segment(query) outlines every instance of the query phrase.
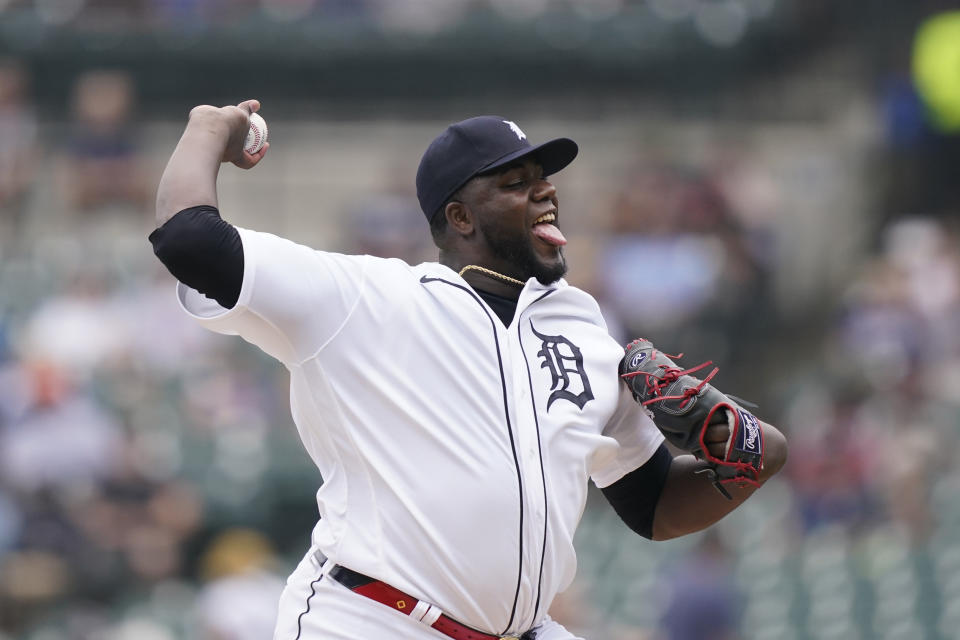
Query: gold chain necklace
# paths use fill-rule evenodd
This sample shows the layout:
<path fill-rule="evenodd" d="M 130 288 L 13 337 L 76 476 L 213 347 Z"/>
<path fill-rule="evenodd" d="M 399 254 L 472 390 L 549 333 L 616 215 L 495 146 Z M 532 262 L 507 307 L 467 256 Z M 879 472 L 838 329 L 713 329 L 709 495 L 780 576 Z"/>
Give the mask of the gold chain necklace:
<path fill-rule="evenodd" d="M 475 265 L 467 265 L 461 269 L 458 275 L 462 277 L 465 272 L 469 270 L 475 270 L 490 276 L 500 279 L 504 281 L 521 287 L 526 286 L 523 281 L 510 277 L 489 269 Z"/>

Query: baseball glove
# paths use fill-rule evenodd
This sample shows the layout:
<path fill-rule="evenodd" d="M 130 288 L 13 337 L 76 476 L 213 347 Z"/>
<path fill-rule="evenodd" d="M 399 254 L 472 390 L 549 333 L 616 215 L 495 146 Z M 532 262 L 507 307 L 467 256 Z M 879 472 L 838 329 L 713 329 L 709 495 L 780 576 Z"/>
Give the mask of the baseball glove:
<path fill-rule="evenodd" d="M 690 375 L 711 366 L 710 360 L 687 370 L 677 366 L 670 357 L 656 349 L 650 341 L 638 338 L 627 346 L 618 371 L 627 384 L 637 402 L 648 410 L 655 423 L 670 443 L 682 450 L 692 453 L 710 465 L 703 472 L 709 473 L 714 485 L 726 498 L 732 498 L 723 485 L 730 483 L 759 485 L 759 472 L 762 467 L 763 453 L 762 430 L 757 418 L 708 383 L 720 370 L 715 366 L 702 380 Z M 726 443 L 716 441 L 716 434 L 723 434 L 726 426 Z"/>

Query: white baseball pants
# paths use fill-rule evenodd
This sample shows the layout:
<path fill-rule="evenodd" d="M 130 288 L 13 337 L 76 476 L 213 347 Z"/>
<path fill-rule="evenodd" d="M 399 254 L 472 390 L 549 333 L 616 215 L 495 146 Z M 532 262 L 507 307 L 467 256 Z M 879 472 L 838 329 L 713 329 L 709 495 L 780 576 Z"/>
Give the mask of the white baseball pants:
<path fill-rule="evenodd" d="M 280 599 L 277 623 L 273 640 L 383 640 L 389 638 L 409 640 L 452 640 L 447 636 L 410 617 L 352 591 L 327 576 L 324 570 L 333 566 L 330 561 L 321 567 L 315 557 L 316 549 L 311 548 L 290 576 Z M 548 618 L 536 630 L 535 640 L 584 640 L 571 634 L 560 625 Z"/>

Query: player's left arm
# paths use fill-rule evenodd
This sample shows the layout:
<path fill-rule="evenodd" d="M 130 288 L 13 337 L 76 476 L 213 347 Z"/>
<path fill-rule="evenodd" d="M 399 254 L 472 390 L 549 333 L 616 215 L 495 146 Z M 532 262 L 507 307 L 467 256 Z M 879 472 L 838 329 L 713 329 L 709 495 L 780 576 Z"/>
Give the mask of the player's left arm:
<path fill-rule="evenodd" d="M 671 465 L 655 509 L 652 530 L 654 540 L 666 540 L 702 530 L 717 522 L 740 505 L 771 477 L 781 470 L 787 459 L 787 442 L 783 434 L 772 425 L 759 421 L 763 434 L 764 450 L 762 467 L 759 471 L 758 485 L 734 483 L 726 484 L 730 499 L 721 494 L 714 485 L 709 473 L 697 473 L 708 469 L 708 464 L 691 455 L 681 455 L 674 458 Z"/>

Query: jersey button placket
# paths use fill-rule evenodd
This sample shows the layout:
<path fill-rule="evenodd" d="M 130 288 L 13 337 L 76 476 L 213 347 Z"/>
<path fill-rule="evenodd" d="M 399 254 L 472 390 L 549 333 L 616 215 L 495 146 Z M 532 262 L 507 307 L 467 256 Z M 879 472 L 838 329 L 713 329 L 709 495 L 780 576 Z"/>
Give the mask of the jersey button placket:
<path fill-rule="evenodd" d="M 520 468 L 522 492 L 520 498 L 522 503 L 523 521 L 521 535 L 523 576 L 528 575 L 532 564 L 531 548 L 537 544 L 534 533 L 536 525 L 531 522 L 533 515 L 533 499 L 531 495 L 531 484 L 540 482 L 539 476 L 533 474 L 533 467 L 529 456 L 530 440 L 530 405 L 525 363 L 513 332 L 508 331 L 503 343 L 506 347 L 503 351 L 504 368 L 508 384 L 510 422 L 513 426 L 513 441 L 514 451 Z M 514 622 L 529 615 L 528 610 L 533 599 L 531 586 L 528 578 L 523 578 L 520 583 Z"/>
<path fill-rule="evenodd" d="M 527 354 L 519 341 L 518 331 L 514 330 L 511 335 L 512 356 L 517 360 L 518 367 L 514 372 L 514 396 L 517 400 L 515 411 L 520 453 L 523 460 L 524 484 L 524 502 L 527 515 L 524 528 L 525 548 L 525 561 L 530 576 L 525 582 L 526 600 L 522 600 L 525 610 L 518 611 L 518 615 L 532 618 L 538 588 L 541 558 L 544 543 L 545 511 L 544 481 L 536 412 L 536 399 L 531 384 L 536 377 L 530 375 L 538 364 L 524 361 Z"/>

